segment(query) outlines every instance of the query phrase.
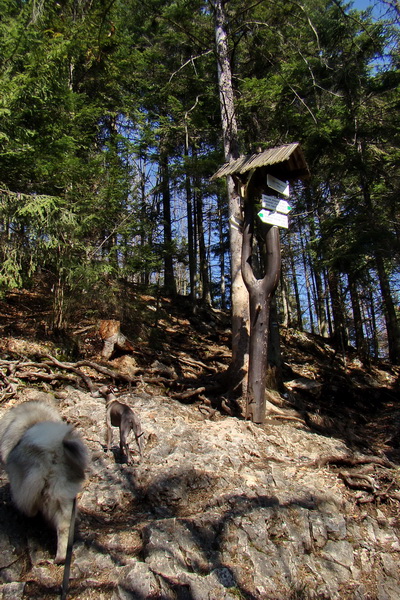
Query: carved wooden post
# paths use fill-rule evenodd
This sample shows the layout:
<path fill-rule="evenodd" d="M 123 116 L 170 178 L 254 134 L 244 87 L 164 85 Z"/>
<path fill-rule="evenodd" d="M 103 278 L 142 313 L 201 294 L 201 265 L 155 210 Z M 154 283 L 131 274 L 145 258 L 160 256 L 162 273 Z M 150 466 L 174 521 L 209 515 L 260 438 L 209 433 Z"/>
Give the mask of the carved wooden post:
<path fill-rule="evenodd" d="M 269 319 L 271 299 L 276 289 L 280 275 L 281 261 L 279 228 L 274 226 L 268 228 L 266 235 L 266 255 L 265 274 L 262 279 L 257 279 L 254 273 L 251 262 L 252 246 L 254 231 L 254 200 L 247 195 L 245 202 L 245 215 L 243 235 L 242 258 L 242 275 L 249 294 L 250 306 L 250 337 L 248 383 L 246 405 L 246 418 L 262 425 L 265 419 L 265 391 L 268 360 L 268 343 Z"/>
<path fill-rule="evenodd" d="M 231 211 L 230 220 L 238 229 L 243 227 L 241 266 L 240 270 L 249 298 L 250 321 L 249 344 L 248 381 L 247 390 L 246 417 L 256 423 L 263 423 L 265 419 L 265 391 L 268 368 L 269 320 L 271 301 L 279 280 L 281 265 L 279 227 L 288 228 L 288 213 L 291 207 L 280 196 L 289 197 L 289 186 L 286 180 L 309 179 L 310 173 L 299 143 L 295 142 L 263 151 L 252 155 L 241 156 L 224 164 L 210 179 L 230 176 L 235 179 L 236 185 L 244 204 L 244 223 L 240 211 Z M 259 203 L 263 209 L 257 212 L 262 224 L 270 226 L 264 227 L 265 235 L 266 260 L 261 278 L 256 277 L 252 263 L 252 249 L 254 233 L 255 208 Z"/>

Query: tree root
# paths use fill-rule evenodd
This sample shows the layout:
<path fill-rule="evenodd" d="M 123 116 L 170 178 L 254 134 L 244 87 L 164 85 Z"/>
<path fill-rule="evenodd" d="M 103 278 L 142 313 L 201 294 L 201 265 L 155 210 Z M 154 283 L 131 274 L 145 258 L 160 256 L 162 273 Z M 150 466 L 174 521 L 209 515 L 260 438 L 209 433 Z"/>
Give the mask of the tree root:
<path fill-rule="evenodd" d="M 181 391 L 171 391 L 178 386 L 190 385 L 188 381 L 184 382 L 163 376 L 144 376 L 142 371 L 136 378 L 89 360 L 82 360 L 75 363 L 63 362 L 49 354 L 44 354 L 40 361 L 6 360 L 0 360 L 0 402 L 4 401 L 16 394 L 20 380 L 41 381 L 49 383 L 63 382 L 76 386 L 83 385 L 94 396 L 99 396 L 99 389 L 104 383 L 104 379 L 100 384 L 82 369 L 86 367 L 98 374 L 111 380 L 114 385 L 118 382 L 135 386 L 142 384 L 165 386 L 170 397 L 182 402 L 191 402 L 199 398 L 204 404 L 205 400 L 203 392 L 215 392 L 216 386 L 202 386 Z M 221 407 L 229 414 L 233 414 L 231 408 L 221 400 Z M 214 408 L 208 411 L 212 416 Z"/>
<path fill-rule="evenodd" d="M 329 464 L 353 466 L 366 464 L 370 464 L 379 465 L 390 469 L 395 468 L 395 464 L 385 458 L 371 455 L 372 456 L 367 456 L 353 457 L 346 455 L 327 455 L 329 456 L 322 457 L 308 463 L 306 466 L 312 466 L 321 467 Z"/>
<path fill-rule="evenodd" d="M 338 455 L 339 456 L 329 455 L 307 463 L 306 467 L 322 467 L 328 465 L 355 467 L 364 466 L 363 471 L 359 470 L 347 471 L 339 471 L 338 475 L 349 489 L 359 491 L 356 497 L 359 504 L 392 500 L 400 501 L 400 492 L 390 489 L 399 484 L 390 472 L 396 468 L 396 465 L 384 457 L 372 456 L 357 456 L 359 457 Z M 384 491 L 382 489 L 382 482 L 379 476 L 384 474 L 383 481 L 391 480 Z M 380 468 L 379 472 L 375 469 Z"/>

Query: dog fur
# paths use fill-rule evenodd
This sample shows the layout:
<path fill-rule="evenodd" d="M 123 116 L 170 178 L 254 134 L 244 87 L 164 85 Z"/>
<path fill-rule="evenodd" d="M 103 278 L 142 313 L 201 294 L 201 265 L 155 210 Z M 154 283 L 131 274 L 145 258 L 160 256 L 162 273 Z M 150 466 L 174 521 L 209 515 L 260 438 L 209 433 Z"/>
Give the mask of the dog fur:
<path fill-rule="evenodd" d="M 31 400 L 17 405 L 10 409 L 0 421 L 0 455 L 8 475 L 13 500 L 18 509 L 28 516 L 34 516 L 40 511 L 57 532 L 57 549 L 55 563 L 65 562 L 69 530 L 73 507 L 73 502 L 80 489 L 85 477 L 84 471 L 88 463 L 88 454 L 84 443 L 72 427 L 63 421 L 56 407 L 47 402 Z"/>
<path fill-rule="evenodd" d="M 131 455 L 128 443 L 128 437 L 132 429 L 138 447 L 140 456 L 142 456 L 143 446 L 143 433 L 140 422 L 130 407 L 118 401 L 113 393 L 108 390 L 106 394 L 106 415 L 107 437 L 107 450 L 110 449 L 112 438 L 112 427 L 118 427 L 120 436 L 120 448 L 121 454 L 126 456 L 128 465 L 131 463 Z"/>

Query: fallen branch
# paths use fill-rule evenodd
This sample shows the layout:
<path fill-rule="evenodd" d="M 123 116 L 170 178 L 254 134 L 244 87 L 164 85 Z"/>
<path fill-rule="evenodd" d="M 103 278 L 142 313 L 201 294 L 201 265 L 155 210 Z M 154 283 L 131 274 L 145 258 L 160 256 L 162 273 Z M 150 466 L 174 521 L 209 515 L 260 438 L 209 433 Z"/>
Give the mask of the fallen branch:
<path fill-rule="evenodd" d="M 83 360 L 76 363 L 76 367 L 86 366 L 114 380 L 119 380 L 124 381 L 128 383 L 133 383 L 136 381 L 133 378 L 118 371 L 114 370 L 108 368 L 91 361 Z"/>
<path fill-rule="evenodd" d="M 183 400 L 197 396 L 203 392 L 206 391 L 206 387 L 199 387 L 199 388 L 187 390 L 186 392 L 176 393 L 170 394 L 170 397 L 175 398 L 173 399 Z"/>
<path fill-rule="evenodd" d="M 298 417 L 282 414 L 270 413 L 269 415 L 267 412 L 266 417 L 267 419 L 268 417 L 271 422 L 275 419 L 288 421 L 297 422 L 304 424 L 304 420 Z"/>

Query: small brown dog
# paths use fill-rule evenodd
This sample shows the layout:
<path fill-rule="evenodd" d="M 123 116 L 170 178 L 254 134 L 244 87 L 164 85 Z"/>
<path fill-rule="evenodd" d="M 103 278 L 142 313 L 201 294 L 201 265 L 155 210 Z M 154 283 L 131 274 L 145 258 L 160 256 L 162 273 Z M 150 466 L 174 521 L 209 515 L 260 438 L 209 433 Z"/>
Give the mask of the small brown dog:
<path fill-rule="evenodd" d="M 103 396 L 105 391 L 106 407 L 107 445 L 109 451 L 112 440 L 112 427 L 118 427 L 120 435 L 120 448 L 121 454 L 126 456 L 127 462 L 129 465 L 131 461 L 131 455 L 127 440 L 131 430 L 133 431 L 138 448 L 140 456 L 142 456 L 143 448 L 143 431 L 139 420 L 130 407 L 118 401 L 109 388 L 104 391 L 104 387 L 100 392 Z"/>

